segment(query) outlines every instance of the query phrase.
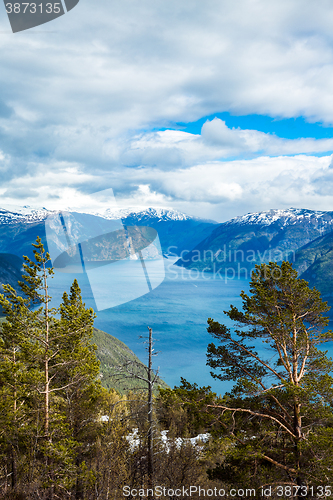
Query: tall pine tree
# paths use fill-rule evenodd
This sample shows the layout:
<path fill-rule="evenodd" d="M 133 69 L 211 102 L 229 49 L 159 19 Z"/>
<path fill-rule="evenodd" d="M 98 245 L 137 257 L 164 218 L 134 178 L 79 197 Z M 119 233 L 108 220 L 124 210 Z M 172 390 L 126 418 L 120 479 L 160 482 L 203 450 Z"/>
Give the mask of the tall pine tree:
<path fill-rule="evenodd" d="M 247 464 L 250 468 L 249 477 L 261 477 L 261 481 L 293 484 L 300 494 L 305 492 L 299 489 L 310 484 L 328 484 L 332 478 L 332 421 L 331 404 L 333 400 L 331 371 L 333 367 L 332 362 L 320 348 L 323 344 L 333 339 L 333 332 L 326 329 L 329 319 L 323 315 L 330 308 L 322 300 L 318 290 L 309 288 L 307 282 L 297 277 L 297 273 L 287 261 L 280 266 L 274 263 L 257 266 L 250 283 L 250 296 L 242 291 L 243 307 L 241 311 L 233 306 L 225 314 L 237 324 L 234 331 L 212 319 L 208 320 L 208 331 L 220 342 L 218 346 L 212 343 L 208 346 L 208 365 L 213 369 L 212 376 L 221 380 L 231 380 L 237 382 L 233 390 L 218 407 L 224 416 L 233 444 L 230 448 L 229 473 L 226 464 L 214 473 L 225 480 L 228 473 L 244 479 Z"/>
<path fill-rule="evenodd" d="M 101 388 L 98 381 L 99 365 L 91 339 L 95 314 L 92 309 L 86 309 L 82 302 L 80 290 L 76 279 L 71 288 L 69 297 L 65 292 L 59 309 L 51 308 L 48 281 L 54 272 L 50 265 L 50 257 L 38 237 L 34 247 L 34 261 L 25 256 L 23 281 L 19 283 L 23 296 L 18 295 L 14 289 L 8 285 L 3 286 L 4 293 L 0 297 L 0 301 L 6 320 L 2 325 L 1 337 L 0 388 L 7 404 L 1 407 L 1 426 L 4 431 L 0 438 L 6 441 L 6 455 L 3 462 L 12 478 L 12 487 L 26 483 L 38 485 L 50 499 L 58 489 L 70 492 L 77 480 L 80 428 L 87 419 L 85 414 L 89 406 L 90 421 L 98 419 L 98 407 L 91 404 L 100 398 Z M 17 462 L 25 462 L 18 477 Z"/>

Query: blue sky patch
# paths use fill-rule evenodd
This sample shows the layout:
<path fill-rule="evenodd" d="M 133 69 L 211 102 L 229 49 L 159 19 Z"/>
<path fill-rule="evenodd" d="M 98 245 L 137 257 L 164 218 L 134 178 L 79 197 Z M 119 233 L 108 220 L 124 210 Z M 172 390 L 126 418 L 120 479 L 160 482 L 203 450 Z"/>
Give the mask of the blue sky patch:
<path fill-rule="evenodd" d="M 242 116 L 235 116 L 227 112 L 223 112 L 204 117 L 194 122 L 188 123 L 177 123 L 176 127 L 187 132 L 195 134 L 200 134 L 202 126 L 207 120 L 211 120 L 216 117 L 224 121 L 229 128 L 251 129 L 260 131 L 266 133 L 270 133 L 282 138 L 293 139 L 310 137 L 318 139 L 329 138 L 333 138 L 333 127 L 325 127 L 320 123 L 309 123 L 303 117 L 283 119 L 276 119 L 269 116 L 254 114 Z"/>

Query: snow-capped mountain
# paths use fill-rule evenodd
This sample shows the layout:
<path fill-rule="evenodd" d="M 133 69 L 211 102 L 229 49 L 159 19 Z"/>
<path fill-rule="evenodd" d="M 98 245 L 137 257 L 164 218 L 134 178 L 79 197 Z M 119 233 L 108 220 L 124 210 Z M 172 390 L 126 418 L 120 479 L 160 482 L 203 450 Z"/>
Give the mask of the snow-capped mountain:
<path fill-rule="evenodd" d="M 135 208 L 128 208 L 126 209 L 108 209 L 103 212 L 94 212 L 94 216 L 95 215 L 108 219 L 123 219 L 131 217 L 137 219 L 138 221 L 154 219 L 158 219 L 159 221 L 174 220 L 186 220 L 195 219 L 195 217 L 190 216 L 180 212 L 174 210 L 161 208 L 149 208 L 145 209 Z"/>
<path fill-rule="evenodd" d="M 153 228 L 157 231 L 164 254 L 180 255 L 183 250 L 189 250 L 209 235 L 216 226 L 214 222 L 200 219 L 172 210 L 151 208 L 143 210 L 130 209 L 109 210 L 100 213 L 70 212 L 62 216 L 71 220 L 67 228 L 70 241 L 90 241 L 99 236 L 113 233 L 124 226 L 148 226 Z M 9 283 L 13 286 L 17 287 L 17 276 L 21 275 L 22 256 L 26 255 L 32 258 L 33 252 L 32 243 L 36 241 L 37 236 L 41 237 L 44 247 L 50 251 L 53 260 L 70 246 L 64 237 L 61 237 L 62 231 L 58 216 L 54 219 L 48 219 L 49 216 L 57 215 L 57 211 L 49 210 L 45 208 L 26 207 L 9 207 L 0 209 L 0 253 L 4 258 L 0 262 L 0 283 Z M 2 266 L 6 273 L 1 273 Z M 48 238 L 46 233 L 49 227 Z M 11 260 L 11 256 L 17 258 Z M 50 229 L 52 234 L 50 239 Z"/>
<path fill-rule="evenodd" d="M 321 258 L 321 275 L 329 275 L 326 269 L 326 260 L 331 270 L 330 258 L 333 229 L 333 211 L 319 211 L 292 208 L 285 210 L 272 209 L 268 211 L 252 213 L 237 217 L 221 224 L 191 216 L 170 209 L 154 208 L 143 209 L 132 208 L 115 210 L 111 208 L 100 212 L 91 213 L 71 211 L 75 222 L 70 226 L 74 237 L 79 235 L 82 242 L 100 235 L 110 233 L 124 226 L 148 226 L 157 230 L 164 255 L 184 255 L 177 261 L 178 265 L 192 269 L 198 269 L 215 272 L 226 272 L 227 267 L 232 275 L 232 269 L 242 277 L 250 277 L 250 271 L 255 265 L 264 262 L 290 260 L 301 273 L 319 264 L 315 261 Z M 11 207 L 0 209 L 0 253 L 5 254 L 3 262 L 8 269 L 18 267 L 15 258 L 7 267 L 8 255 L 20 256 L 25 255 L 32 257 L 32 244 L 39 235 L 47 247 L 45 220 L 58 212 L 44 208 L 35 208 L 27 207 Z M 320 275 L 316 267 L 311 275 Z M 13 275 L 13 281 L 17 273 L 17 269 Z M 62 252 L 66 249 L 58 247 Z"/>
<path fill-rule="evenodd" d="M 12 224 L 19 223 L 25 223 L 29 224 L 37 222 L 43 221 L 52 213 L 55 211 L 48 210 L 45 208 L 34 208 L 27 206 L 23 207 L 17 207 L 0 208 L 0 225 Z"/>
<path fill-rule="evenodd" d="M 275 224 L 277 224 L 282 227 L 290 225 L 307 224 L 317 226 L 323 231 L 331 230 L 332 224 L 333 211 L 316 211 L 305 209 L 290 208 L 286 210 L 276 209 L 272 209 L 268 211 L 244 214 L 246 215 L 236 217 L 225 223 L 227 225 L 246 225 L 250 224 L 252 225 L 269 226 Z"/>
<path fill-rule="evenodd" d="M 208 236 L 209 236 L 217 224 L 215 221 L 197 218 L 174 210 L 150 208 L 142 211 L 132 211 L 122 218 L 123 225 L 129 225 L 148 226 L 152 227 L 157 231 L 161 243 L 162 249 L 165 254 L 170 254 L 179 255 L 184 250 L 188 251 Z"/>
<path fill-rule="evenodd" d="M 132 208 L 120 209 L 109 208 L 103 211 L 93 211 L 88 214 L 81 213 L 81 219 L 84 215 L 108 221 L 119 221 L 126 226 L 148 226 L 153 228 L 157 231 L 160 241 L 162 249 L 165 254 L 173 254 L 178 255 L 184 250 L 189 251 L 197 244 L 209 235 L 216 226 L 216 222 L 211 220 L 203 219 L 185 214 L 175 210 L 163 208 L 149 208 L 145 209 L 130 207 Z"/>
<path fill-rule="evenodd" d="M 294 262 L 297 267 L 296 256 L 296 251 L 305 245 L 318 238 L 333 231 L 333 211 L 316 211 L 291 208 L 286 210 L 271 210 L 263 212 L 251 213 L 230 220 L 217 226 L 212 232 L 210 236 L 200 243 L 182 259 L 178 260 L 177 265 L 194 269 L 203 269 L 214 272 L 224 272 L 228 269 L 243 273 L 241 277 L 250 276 L 249 272 L 256 265 L 264 262 L 288 260 Z"/>
<path fill-rule="evenodd" d="M 186 214 L 175 210 L 162 208 L 149 208 L 145 209 L 132 207 L 119 209 L 109 208 L 103 211 L 89 210 L 84 209 L 82 210 L 68 207 L 64 212 L 85 214 L 100 217 L 109 220 L 115 220 L 132 218 L 138 221 L 148 221 L 152 219 L 160 221 L 178 221 L 193 220 L 209 222 L 216 224 L 215 221 L 200 218 L 192 216 Z M 0 208 L 0 225 L 21 222 L 31 223 L 45 220 L 48 216 L 59 211 L 56 210 L 50 210 L 44 207 L 38 208 L 27 206 L 15 207 Z"/>
<path fill-rule="evenodd" d="M 163 252 L 179 255 L 182 250 L 189 250 L 209 235 L 216 226 L 216 222 L 190 216 L 174 210 L 158 208 L 138 209 L 134 208 L 122 209 L 109 209 L 98 212 L 94 212 L 86 210 L 79 212 L 75 209 L 68 208 L 65 212 L 73 214 L 74 223 L 71 229 L 75 235 L 81 234 L 81 241 L 113 231 L 122 225 L 133 226 L 133 225 L 153 227 L 158 233 Z M 27 255 L 32 256 L 32 250 L 31 243 L 35 241 L 37 236 L 41 236 L 42 240 L 46 245 L 45 222 L 48 217 L 58 213 L 54 210 L 26 206 L 24 207 L 9 207 L 0 209 L 0 252 L 7 253 L 12 253 L 18 256 Z"/>

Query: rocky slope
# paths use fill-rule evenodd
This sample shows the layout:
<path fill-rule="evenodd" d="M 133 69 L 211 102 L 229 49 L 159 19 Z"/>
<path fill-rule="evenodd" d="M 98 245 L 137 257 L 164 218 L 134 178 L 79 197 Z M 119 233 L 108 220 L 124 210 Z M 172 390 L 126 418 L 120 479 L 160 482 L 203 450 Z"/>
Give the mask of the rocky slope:
<path fill-rule="evenodd" d="M 296 253 L 294 265 L 303 279 L 309 282 L 309 286 L 318 288 L 324 297 L 333 297 L 333 231 L 316 239 L 299 249 Z"/>

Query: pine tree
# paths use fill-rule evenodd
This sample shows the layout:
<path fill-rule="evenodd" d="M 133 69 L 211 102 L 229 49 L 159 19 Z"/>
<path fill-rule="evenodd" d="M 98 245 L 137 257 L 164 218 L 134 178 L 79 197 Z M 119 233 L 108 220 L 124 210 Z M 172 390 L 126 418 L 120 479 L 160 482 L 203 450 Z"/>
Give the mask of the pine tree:
<path fill-rule="evenodd" d="M 3 286 L 4 294 L 0 296 L 0 301 L 6 320 L 3 324 L 1 334 L 0 390 L 6 402 L 1 409 L 1 422 L 8 444 L 6 467 L 10 469 L 13 488 L 16 483 L 17 456 L 25 463 L 20 478 L 21 483 L 38 483 L 51 499 L 58 487 L 69 494 L 77 478 L 79 446 L 80 434 L 84 421 L 86 426 L 88 407 L 91 422 L 98 417 L 98 405 L 94 403 L 100 398 L 99 365 L 95 353 L 95 346 L 91 343 L 94 315 L 93 309 L 86 309 L 82 302 L 80 290 L 76 279 L 71 288 L 69 297 L 65 292 L 59 309 L 51 308 L 48 290 L 48 280 L 53 274 L 53 269 L 49 266 L 50 256 L 44 249 L 42 241 L 38 237 L 34 247 L 34 261 L 25 256 L 23 281 L 19 282 L 22 292 L 22 297 L 9 285 Z"/>
<path fill-rule="evenodd" d="M 47 275 L 52 275 L 52 269 L 46 270 L 46 264 L 49 258 L 45 253 L 39 238 L 34 246 L 36 263 L 25 257 L 24 269 L 27 274 L 23 276 L 25 281 L 19 282 L 23 295 L 19 295 L 10 285 L 3 285 L 4 294 L 0 296 L 0 304 L 6 319 L 2 326 L 1 338 L 2 342 L 2 361 L 1 365 L 2 383 L 2 388 L 8 398 L 12 400 L 7 409 L 12 412 L 13 427 L 16 443 L 15 455 L 22 457 L 23 451 L 21 446 L 18 451 L 18 427 L 22 435 L 22 421 L 26 427 L 26 424 L 39 421 L 40 415 L 40 409 L 36 392 L 36 384 L 41 384 L 41 378 L 29 347 L 33 346 L 34 351 L 37 344 L 37 338 L 45 328 L 48 332 L 50 324 L 47 289 Z M 48 422 L 49 405 L 48 400 L 48 391 L 45 391 L 44 420 Z M 16 487 L 16 461 L 12 455 L 12 486 Z M 44 309 L 42 305 L 33 311 L 32 307 L 42 303 L 46 304 Z M 44 295 L 40 294 L 38 289 L 44 289 Z M 35 430 L 35 434 L 39 434 L 38 424 Z M 46 433 L 49 425 L 45 424 Z M 45 370 L 45 378 L 49 371 Z"/>
<path fill-rule="evenodd" d="M 323 315 L 330 308 L 322 300 L 318 290 L 309 288 L 307 282 L 297 277 L 297 273 L 287 261 L 280 266 L 274 263 L 256 266 L 250 285 L 251 296 L 242 291 L 243 311 L 233 306 L 225 314 L 241 328 L 233 331 L 212 319 L 208 320 L 208 330 L 220 343 L 219 347 L 212 343 L 208 347 L 208 365 L 213 369 L 212 376 L 221 380 L 231 380 L 236 382 L 232 392 L 226 395 L 223 402 L 215 406 L 223 413 L 233 445 L 229 449 L 229 473 L 244 479 L 246 467 L 250 467 L 249 477 L 258 477 L 260 469 L 264 481 L 285 481 L 294 485 L 301 495 L 300 488 L 310 484 L 328 484 L 332 476 L 332 417 L 331 406 L 333 393 L 331 372 L 333 363 L 319 347 L 333 338 L 333 332 L 326 329 L 329 319 Z M 215 474 L 225 481 L 228 468 L 225 463 Z M 325 445 L 323 438 L 325 432 L 328 437 Z M 254 340 L 259 351 L 255 349 Z"/>
<path fill-rule="evenodd" d="M 76 443 L 75 452 L 76 477 L 75 486 L 75 499 L 83 498 L 83 483 L 82 479 L 83 473 L 82 465 L 93 455 L 95 443 L 98 439 L 98 433 L 101 429 L 98 423 L 100 409 L 105 396 L 105 390 L 101 387 L 99 375 L 99 362 L 96 357 L 96 346 L 92 343 L 94 314 L 92 309 L 86 309 L 81 296 L 81 292 L 77 280 L 74 280 L 70 290 L 70 296 L 65 292 L 63 296 L 63 301 L 60 307 L 60 329 L 65 339 L 60 357 L 63 362 L 63 369 L 58 371 L 63 381 L 62 395 L 65 403 L 66 418 L 69 426 L 71 436 Z"/>
<path fill-rule="evenodd" d="M 19 334 L 12 329 L 10 323 L 3 323 L 3 334 L 0 339 L 0 356 L 1 360 L 0 369 L 0 414 L 1 416 L 0 447 L 2 454 L 2 462 L 4 463 L 5 475 L 10 477 L 11 488 L 16 489 L 18 472 L 19 450 L 22 450 L 22 441 L 29 426 L 29 405 L 27 404 L 28 396 L 26 389 L 27 373 L 25 361 L 19 348 L 19 343 L 20 339 Z"/>

